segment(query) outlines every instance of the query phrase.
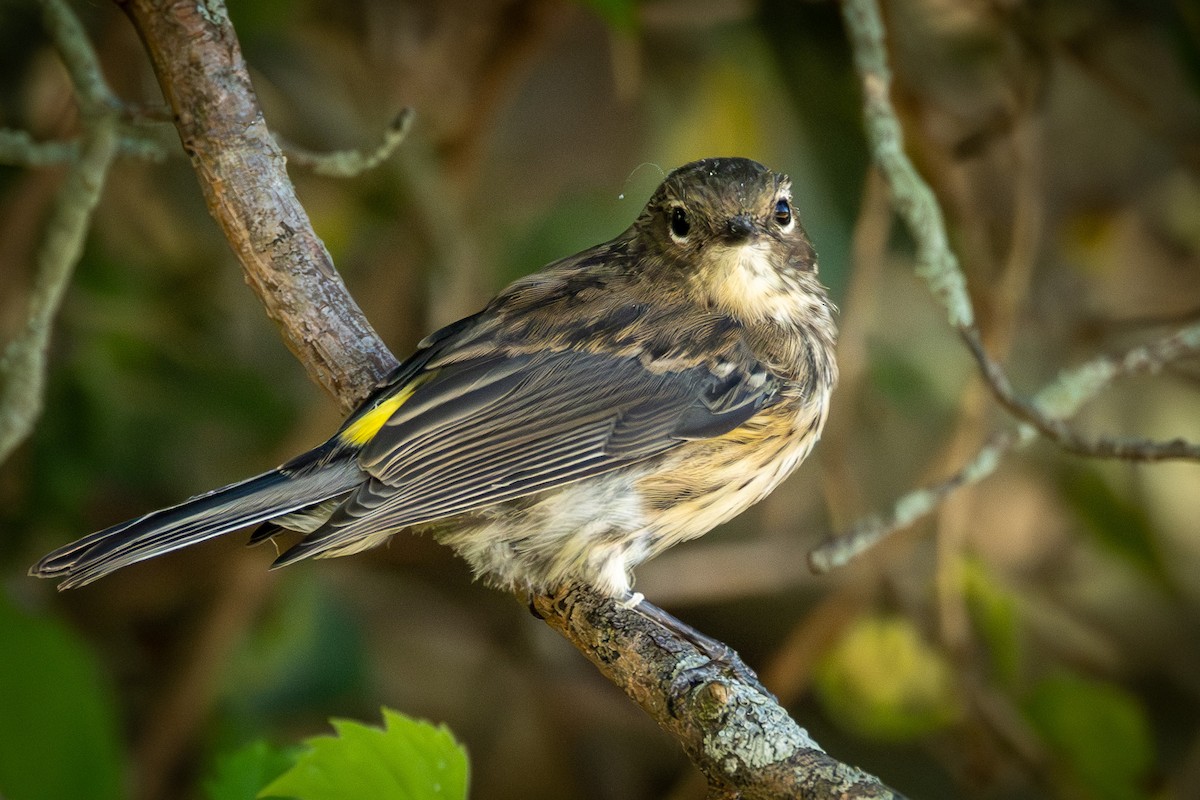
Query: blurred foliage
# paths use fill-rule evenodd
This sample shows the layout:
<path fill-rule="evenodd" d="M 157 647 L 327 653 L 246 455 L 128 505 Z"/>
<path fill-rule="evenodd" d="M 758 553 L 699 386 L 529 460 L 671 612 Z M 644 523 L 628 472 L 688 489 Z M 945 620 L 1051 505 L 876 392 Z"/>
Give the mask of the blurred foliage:
<path fill-rule="evenodd" d="M 123 758 L 113 689 L 106 684 L 94 656 L 72 631 L 58 621 L 32 616 L 18 609 L 4 593 L 0 593 L 0 638 L 6 654 L 0 660 L 0 796 L 17 800 L 55 800 L 62 797 L 83 800 L 108 800 L 121 797 Z"/>
<path fill-rule="evenodd" d="M 261 790 L 292 767 L 296 762 L 298 754 L 273 747 L 264 741 L 256 740 L 236 750 L 218 757 L 213 776 L 203 782 L 206 800 L 256 800 Z"/>
<path fill-rule="evenodd" d="M 976 382 L 973 365 L 912 272 L 912 251 L 868 177 L 858 88 L 836 3 L 726 0 L 274 0 L 230 5 L 270 125 L 307 149 L 369 146 L 402 106 L 418 112 L 412 136 L 387 164 L 349 181 L 291 172 L 310 216 L 370 320 L 400 356 L 431 329 L 474 310 L 505 282 L 623 230 L 667 170 L 694 157 L 741 154 L 787 172 L 841 315 L 841 381 L 824 442 L 792 480 L 738 521 L 639 568 L 638 590 L 742 652 L 830 753 L 881 775 L 911 797 L 1076 798 L 1200 797 L 1200 469 L 1194 464 L 1099 464 L 1038 447 L 853 566 L 817 580 L 804 567 L 806 548 L 917 485 L 945 477 L 1002 421 Z M 116 91 L 175 155 L 164 163 L 118 162 L 54 334 L 46 408 L 35 435 L 0 471 L 0 637 L 0 792 L 6 797 L 251 797 L 296 757 L 262 742 L 296 742 L 325 730 L 329 717 L 373 719 L 380 704 L 446 723 L 470 749 L 476 798 L 704 798 L 705 790 L 674 743 L 512 598 L 475 586 L 463 564 L 427 540 L 403 536 L 376 552 L 269 573 L 270 544 L 246 552 L 237 536 L 132 568 L 62 596 L 24 576 L 30 562 L 71 538 L 268 468 L 323 439 L 338 422 L 334 406 L 309 383 L 244 285 L 170 127 L 157 120 L 162 101 L 138 39 L 114 3 L 75 3 Z M 941 200 L 988 342 L 1027 394 L 1067 366 L 1153 338 L 1200 310 L 1200 19 L 1193 2 L 1106 0 L 985 3 L 897 0 L 883 3 L 908 148 Z M 70 90 L 32 0 L 0 3 L 0 123 L 47 140 L 78 132 Z M 1200 368 L 1183 363 L 1121 384 L 1089 406 L 1077 424 L 1089 434 L 1200 438 Z M 16 331 L 46 210 L 62 171 L 0 167 L 0 339 Z"/>
<path fill-rule="evenodd" d="M 349 609 L 320 583 L 291 580 L 279 586 L 281 602 L 272 605 L 259 623 L 232 654 L 224 670 L 221 692 L 229 713 L 258 727 L 271 718 L 284 716 L 292 709 L 337 702 L 342 698 L 360 696 L 366 688 L 367 656 L 358 623 Z"/>
<path fill-rule="evenodd" d="M 637 27 L 637 0 L 580 0 L 581 4 L 597 13 L 614 31 L 631 31 Z"/>
<path fill-rule="evenodd" d="M 998 580 L 990 574 L 986 565 L 975 558 L 962 563 L 963 593 L 971 614 L 971 619 L 987 649 L 991 668 L 998 684 L 1009 691 L 1017 690 L 1022 673 L 1024 650 L 1022 643 L 1022 628 L 1018 600 L 1010 590 L 1000 585 Z"/>
<path fill-rule="evenodd" d="M 846 630 L 841 640 L 828 651 L 816 677 L 815 689 L 835 720 L 858 734 L 888 741 L 905 741 L 945 728 L 961 715 L 961 702 L 956 695 L 950 666 L 939 652 L 925 643 L 910 621 L 900 618 L 863 618 Z"/>
<path fill-rule="evenodd" d="M 1147 788 L 1147 781 L 1154 759 L 1153 744 L 1148 725 L 1139 703 L 1127 693 L 1112 685 L 1067 674 L 1049 676 L 1039 682 L 1026 703 L 1027 712 L 1035 728 L 1045 739 L 1050 748 L 1062 756 L 1064 780 L 1076 784 L 1069 791 L 1101 800 L 1136 800 L 1153 796 Z"/>
<path fill-rule="evenodd" d="M 1097 543 L 1123 561 L 1162 585 L 1170 579 L 1157 551 L 1156 539 L 1147 510 L 1134 499 L 1122 496 L 1109 485 L 1099 471 L 1081 466 L 1064 472 L 1061 479 L 1063 499 L 1075 510 L 1087 531 Z"/>

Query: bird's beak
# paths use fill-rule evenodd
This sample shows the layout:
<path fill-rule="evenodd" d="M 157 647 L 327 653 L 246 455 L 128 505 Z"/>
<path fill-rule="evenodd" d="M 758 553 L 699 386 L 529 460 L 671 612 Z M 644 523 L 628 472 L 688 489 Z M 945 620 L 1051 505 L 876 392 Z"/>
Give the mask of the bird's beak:
<path fill-rule="evenodd" d="M 725 234 L 727 239 L 735 243 L 743 242 L 752 236 L 754 229 L 754 223 L 749 214 L 742 213 L 730 218 L 727 222 Z"/>

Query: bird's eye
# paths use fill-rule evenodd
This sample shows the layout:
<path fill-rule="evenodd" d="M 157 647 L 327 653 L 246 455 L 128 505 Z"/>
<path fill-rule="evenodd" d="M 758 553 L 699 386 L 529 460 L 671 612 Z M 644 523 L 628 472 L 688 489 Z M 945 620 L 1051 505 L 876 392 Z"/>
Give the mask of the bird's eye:
<path fill-rule="evenodd" d="M 785 198 L 781 198 L 776 204 L 773 213 L 775 222 L 781 227 L 786 227 L 791 223 L 793 214 L 789 201 Z"/>
<path fill-rule="evenodd" d="M 680 206 L 676 206 L 671 210 L 670 217 L 670 230 L 673 238 L 678 241 L 684 239 L 688 235 L 691 225 L 686 211 Z"/>

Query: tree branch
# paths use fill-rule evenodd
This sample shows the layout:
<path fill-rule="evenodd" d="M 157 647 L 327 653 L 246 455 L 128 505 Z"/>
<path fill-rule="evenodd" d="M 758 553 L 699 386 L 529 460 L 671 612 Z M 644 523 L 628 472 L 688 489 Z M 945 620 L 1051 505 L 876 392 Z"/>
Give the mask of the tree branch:
<path fill-rule="evenodd" d="M 36 254 L 36 271 L 23 328 L 0 355 L 0 463 L 30 434 L 42 410 L 46 370 L 46 359 L 53 324 L 74 268 L 81 256 L 92 213 L 99 199 L 107 173 L 118 149 L 117 110 L 119 106 L 103 78 L 97 59 L 76 17 L 61 0 L 43 0 L 44 22 L 73 82 L 84 130 L 77 157 L 71 164 L 51 210 L 45 234 Z"/>
<path fill-rule="evenodd" d="M 277 133 L 275 138 L 290 160 L 320 175 L 345 178 L 352 177 L 373 169 L 389 157 L 406 138 L 415 115 L 412 109 L 405 108 L 393 119 L 384 132 L 382 142 L 371 150 L 350 149 L 327 152 L 311 151 L 285 141 Z"/>
<path fill-rule="evenodd" d="M 37 142 L 25 131 L 0 128 L 0 163 L 14 166 L 31 167 L 43 167 L 80 161 L 83 144 L 82 140 L 52 141 Z M 147 137 L 123 131 L 118 139 L 117 147 L 118 155 L 133 157 L 154 162 L 163 162 L 168 155 L 159 142 Z"/>
<path fill-rule="evenodd" d="M 118 0 L 137 30 L 149 54 L 165 98 L 173 112 L 184 150 L 189 154 L 212 215 L 221 226 L 243 268 L 246 279 L 281 332 L 285 342 L 313 378 L 337 399 L 344 411 L 355 407 L 398 364 L 344 287 L 321 240 L 317 237 L 285 171 L 285 158 L 266 125 L 231 23 L 222 2 L 195 3 L 188 0 Z"/>
<path fill-rule="evenodd" d="M 1027 400 L 1017 395 L 1002 368 L 988 353 L 977 330 L 971 327 L 961 333 L 997 401 L 1016 418 L 1025 422 L 1066 451 L 1082 456 L 1150 462 L 1173 459 L 1200 460 L 1200 446 L 1180 438 L 1159 442 L 1143 439 L 1104 437 L 1093 440 L 1087 439 L 1068 425 L 1065 416 L 1051 414 L 1043 408 L 1049 400 Z M 1115 376 L 1156 370 L 1164 364 L 1190 354 L 1200 352 L 1200 325 L 1193 325 L 1182 329 L 1148 347 L 1135 349 L 1118 359 L 1102 357 L 1090 363 L 1087 370 L 1075 373 L 1081 384 L 1077 387 L 1062 387 L 1061 391 L 1088 398 L 1094 397 L 1100 391 L 1096 384 L 1107 385 Z"/>
<path fill-rule="evenodd" d="M 825 542 L 810 553 L 808 562 L 814 571 L 822 573 L 843 565 L 891 534 L 906 527 L 932 511 L 949 494 L 960 487 L 976 483 L 991 475 L 1008 452 L 1023 449 L 1036 440 L 1041 430 L 1030 421 L 1011 430 L 994 434 L 963 467 L 940 483 L 911 491 L 897 500 L 887 517 L 870 517 L 859 522 L 844 533 Z M 1189 354 L 1200 353 L 1200 323 L 1195 323 L 1146 345 L 1136 347 L 1117 357 L 1101 357 L 1063 372 L 1029 401 L 1022 401 L 1022 413 L 1030 413 L 1051 428 L 1061 426 L 1117 379 L 1126 375 L 1157 371 L 1164 365 Z M 1120 446 L 1147 449 L 1151 448 L 1191 450 L 1196 446 L 1179 440 L 1158 444 L 1150 442 L 1123 443 L 1118 439 L 1086 444 L 1097 447 Z"/>
<path fill-rule="evenodd" d="M 873 776 L 830 757 L 757 682 L 735 653 L 716 661 L 692 643 L 635 610 L 627 609 L 585 587 L 562 588 L 556 595 L 533 598 L 533 607 L 551 627 L 570 641 L 610 679 L 683 745 L 686 752 L 707 778 L 715 797 L 740 797 L 744 800 L 841 798 L 845 800 L 873 798 L 902 798 Z"/>

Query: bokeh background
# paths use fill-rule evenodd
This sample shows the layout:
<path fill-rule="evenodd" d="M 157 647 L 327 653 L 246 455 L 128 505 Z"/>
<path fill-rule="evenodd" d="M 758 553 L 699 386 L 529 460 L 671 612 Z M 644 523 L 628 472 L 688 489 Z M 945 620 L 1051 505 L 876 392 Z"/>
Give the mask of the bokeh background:
<path fill-rule="evenodd" d="M 230 8 L 270 124 L 287 141 L 312 150 L 372 146 L 401 107 L 418 113 L 410 139 L 380 168 L 348 180 L 291 169 L 301 198 L 354 296 L 399 356 L 431 329 L 472 311 L 510 279 L 622 231 L 667 170 L 699 156 L 746 155 L 790 174 L 827 283 L 840 307 L 842 384 L 819 451 L 773 496 L 734 522 L 639 569 L 638 590 L 739 651 L 826 749 L 916 798 L 1200 798 L 1200 465 L 1097 463 L 1040 443 L 847 568 L 816 578 L 805 565 L 809 548 L 913 488 L 950 474 L 1005 420 L 979 385 L 972 363 L 912 269 L 912 248 L 867 160 L 857 84 L 836 3 L 733 0 L 428 0 L 257 0 Z M 112 172 L 54 334 L 45 411 L 33 437 L 0 468 L 0 792 L 13 800 L 62 797 L 198 798 L 219 757 L 256 738 L 284 744 L 325 731 L 331 715 L 377 722 L 381 704 L 448 725 L 470 750 L 474 798 L 703 798 L 706 789 L 675 743 L 512 597 L 479 587 L 448 550 L 403 535 L 374 553 L 266 572 L 273 550 L 244 548 L 241 534 L 134 567 L 69 594 L 24 576 L 29 563 L 77 536 L 263 470 L 322 440 L 339 422 L 333 402 L 305 378 L 247 288 L 181 154 L 156 164 L 124 158 Z M 884 4 L 908 149 L 941 199 L 989 343 L 1026 394 L 1067 366 L 1146 341 L 1197 317 L 1200 306 L 1200 9 L 1191 0 L 895 0 Z M 79 130 L 71 90 L 32 1 L 0 4 L 0 124 L 54 140 Z M 1200 437 L 1200 371 L 1195 360 L 1119 384 L 1087 408 L 1078 424 L 1089 433 Z M 6 340 L 19 328 L 46 212 L 63 170 L 0 167 L 0 330 Z M 113 86 L 174 152 L 173 129 L 152 121 L 163 102 L 136 35 L 114 4 L 76 3 Z"/>

